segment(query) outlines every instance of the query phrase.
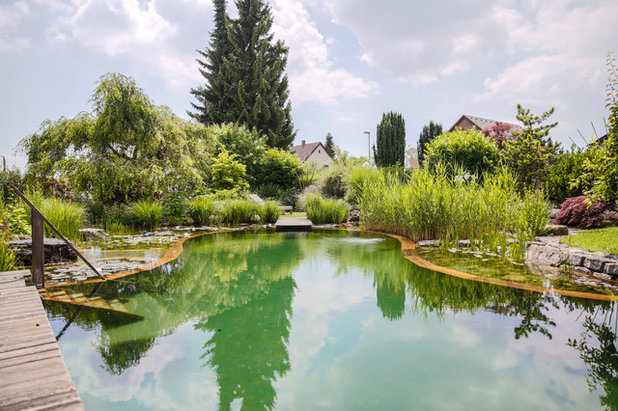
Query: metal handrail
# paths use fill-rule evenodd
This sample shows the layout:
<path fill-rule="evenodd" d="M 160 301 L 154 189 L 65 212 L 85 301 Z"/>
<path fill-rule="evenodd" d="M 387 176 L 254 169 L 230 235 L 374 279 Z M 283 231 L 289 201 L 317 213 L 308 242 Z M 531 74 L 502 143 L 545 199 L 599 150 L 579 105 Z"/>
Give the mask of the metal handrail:
<path fill-rule="evenodd" d="M 42 222 L 44 222 L 60 237 L 96 275 L 105 281 L 105 278 L 77 249 L 72 242 L 69 241 L 37 208 L 18 188 L 11 184 L 10 187 L 31 209 L 32 223 L 32 253 L 33 275 L 33 283 L 39 288 L 44 288 L 44 269 L 43 244 L 44 237 L 43 232 L 43 226 Z M 35 251 L 38 255 L 35 257 Z"/>

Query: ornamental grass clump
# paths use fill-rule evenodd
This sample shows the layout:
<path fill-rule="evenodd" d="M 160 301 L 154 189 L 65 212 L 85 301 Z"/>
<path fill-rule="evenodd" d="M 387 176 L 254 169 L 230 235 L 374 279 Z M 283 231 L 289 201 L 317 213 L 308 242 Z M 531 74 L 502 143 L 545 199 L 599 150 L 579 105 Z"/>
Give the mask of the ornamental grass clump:
<path fill-rule="evenodd" d="M 133 204 L 130 208 L 130 214 L 133 216 L 134 222 L 139 227 L 147 229 L 152 229 L 158 226 L 163 216 L 164 212 L 163 207 L 159 201 L 154 201 L 142 200 Z"/>
<path fill-rule="evenodd" d="M 281 211 L 277 202 L 273 201 L 268 201 L 263 204 L 257 206 L 257 211 L 261 224 L 272 224 L 276 222 L 281 214 Z"/>
<path fill-rule="evenodd" d="M 43 199 L 38 202 L 37 207 L 41 212 L 64 236 L 73 241 L 79 240 L 79 231 L 83 226 L 86 214 L 85 208 L 77 203 L 53 197 Z M 45 237 L 57 237 L 57 234 L 46 224 L 44 224 L 45 232 Z"/>
<path fill-rule="evenodd" d="M 193 199 L 188 202 L 189 214 L 195 226 L 201 226 L 206 225 L 211 223 L 215 214 L 216 208 L 216 203 L 207 197 L 203 196 L 200 196 Z"/>
<path fill-rule="evenodd" d="M 363 180 L 359 192 L 362 221 L 367 228 L 402 234 L 413 240 L 438 239 L 445 243 L 457 243 L 462 239 L 470 239 L 474 247 L 500 251 L 504 257 L 510 234 L 515 233 L 522 246 L 539 232 L 549 219 L 550 206 L 541 192 L 528 192 L 521 196 L 516 189 L 516 180 L 505 169 L 493 174 L 487 173 L 480 177 L 467 175 L 462 168 L 446 170 L 438 165 L 434 174 L 424 169 L 415 171 L 408 175 L 392 170 L 380 171 Z M 521 246 L 518 250 L 512 249 L 510 257 L 521 258 Z"/>
<path fill-rule="evenodd" d="M 230 200 L 223 203 L 220 211 L 221 217 L 224 223 L 228 223 L 233 225 L 237 225 L 243 223 L 251 223 L 256 220 L 257 208 L 257 204 L 252 200 L 246 200 L 239 199 L 235 200 Z"/>
<path fill-rule="evenodd" d="M 345 222 L 349 214 L 349 205 L 342 200 L 325 198 L 318 194 L 313 193 L 307 196 L 305 203 L 305 207 L 308 218 L 315 224 L 339 224 Z"/>

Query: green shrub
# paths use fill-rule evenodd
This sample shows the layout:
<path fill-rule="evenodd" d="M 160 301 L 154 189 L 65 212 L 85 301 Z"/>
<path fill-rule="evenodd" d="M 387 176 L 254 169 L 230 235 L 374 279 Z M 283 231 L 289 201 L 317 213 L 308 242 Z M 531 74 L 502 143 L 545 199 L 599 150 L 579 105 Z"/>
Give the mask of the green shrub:
<path fill-rule="evenodd" d="M 248 188 L 249 186 L 246 180 L 246 166 L 236 160 L 237 155 L 235 154 L 230 155 L 225 149 L 213 160 L 212 171 L 212 187 L 216 190 L 230 190 L 235 189 L 244 190 Z"/>
<path fill-rule="evenodd" d="M 278 199 L 283 192 L 283 188 L 277 184 L 269 183 L 261 185 L 256 188 L 256 192 L 261 198 L 266 199 Z"/>
<path fill-rule="evenodd" d="M 85 218 L 85 208 L 79 204 L 55 198 L 48 198 L 43 200 L 38 207 L 41 212 L 64 236 L 73 241 L 79 240 L 79 231 L 83 226 Z M 49 228 L 45 223 L 45 235 L 48 237 L 57 237 L 56 233 Z"/>
<path fill-rule="evenodd" d="M 183 192 L 168 192 L 163 197 L 164 217 L 170 225 L 177 225 L 181 224 L 185 221 L 187 214 L 187 195 Z"/>
<path fill-rule="evenodd" d="M 233 225 L 237 225 L 241 223 L 250 223 L 256 221 L 257 205 L 253 200 L 243 200 L 239 199 L 237 200 L 230 200 L 223 203 L 221 210 L 221 216 L 224 223 L 228 223 Z"/>
<path fill-rule="evenodd" d="M 349 214 L 349 207 L 343 200 L 335 199 L 327 199 L 317 194 L 310 194 L 306 199 L 305 210 L 306 208 L 307 217 L 315 224 L 337 224 L 345 222 Z"/>
<path fill-rule="evenodd" d="M 326 175 L 321 185 L 321 191 L 323 195 L 327 197 L 343 199 L 346 195 L 347 187 L 343 170 L 336 168 L 330 172 Z"/>
<path fill-rule="evenodd" d="M 10 239 L 9 224 L 7 216 L 7 208 L 6 208 L 2 197 L 0 195 L 0 271 L 10 271 L 14 269 L 16 260 L 14 255 L 8 247 L 8 243 Z"/>
<path fill-rule="evenodd" d="M 193 199 L 188 202 L 189 214 L 192 220 L 194 225 L 199 226 L 210 224 L 212 221 L 216 208 L 215 202 L 205 196 L 200 196 Z"/>
<path fill-rule="evenodd" d="M 425 160 L 430 170 L 435 170 L 439 164 L 462 167 L 467 173 L 481 175 L 485 172 L 494 170 L 500 162 L 500 154 L 496 145 L 492 142 L 480 131 L 474 129 L 470 130 L 458 129 L 454 131 L 445 133 L 434 138 L 427 147 L 425 154 Z"/>
<path fill-rule="evenodd" d="M 573 197 L 577 197 L 582 195 L 587 187 L 579 186 L 574 185 L 580 175 L 584 173 L 584 163 L 587 157 L 586 153 L 580 149 L 561 154 L 556 162 L 549 167 L 546 183 L 546 188 L 549 199 L 556 204 L 562 203 L 566 198 Z"/>
<path fill-rule="evenodd" d="M 159 201 L 154 201 L 142 200 L 130 206 L 130 212 L 134 219 L 135 224 L 139 227 L 147 229 L 152 229 L 158 226 L 163 216 L 164 211 L 163 207 Z"/>
<path fill-rule="evenodd" d="M 258 215 L 262 224 L 271 224 L 276 222 L 281 214 L 281 210 L 279 208 L 279 204 L 274 201 L 268 201 L 263 204 L 257 206 L 257 211 Z"/>
<path fill-rule="evenodd" d="M 284 188 L 296 187 L 298 183 L 298 176 L 301 172 L 301 166 L 299 158 L 294 154 L 282 150 L 271 148 L 265 152 L 260 168 L 256 177 L 256 184 L 261 185 L 270 184 L 274 184 Z"/>

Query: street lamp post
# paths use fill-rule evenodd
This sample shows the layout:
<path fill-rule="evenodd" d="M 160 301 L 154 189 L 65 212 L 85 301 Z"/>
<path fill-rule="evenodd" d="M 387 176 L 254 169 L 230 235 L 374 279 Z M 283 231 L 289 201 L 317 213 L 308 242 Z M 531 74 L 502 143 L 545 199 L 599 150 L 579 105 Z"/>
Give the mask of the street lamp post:
<path fill-rule="evenodd" d="M 370 162 L 371 157 L 370 152 L 370 133 L 369 131 L 365 131 L 362 133 L 367 134 L 368 138 L 368 163 L 370 166 L 371 160 Z"/>

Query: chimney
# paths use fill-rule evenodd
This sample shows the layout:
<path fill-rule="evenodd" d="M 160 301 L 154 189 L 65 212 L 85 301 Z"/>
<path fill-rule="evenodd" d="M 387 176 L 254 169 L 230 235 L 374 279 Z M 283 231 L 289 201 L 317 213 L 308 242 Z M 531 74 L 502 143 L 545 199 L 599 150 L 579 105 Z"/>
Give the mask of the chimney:
<path fill-rule="evenodd" d="M 301 147 L 304 147 L 306 143 L 305 139 L 304 141 L 303 139 L 301 142 Z"/>

